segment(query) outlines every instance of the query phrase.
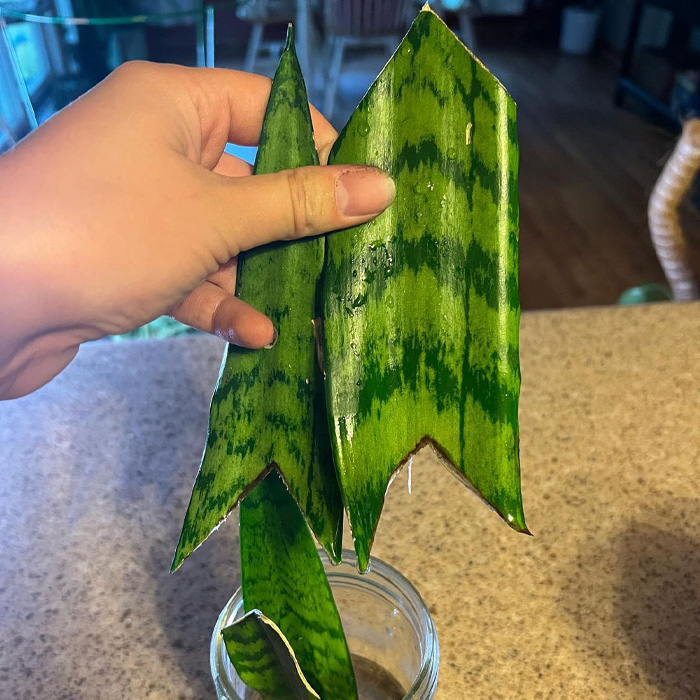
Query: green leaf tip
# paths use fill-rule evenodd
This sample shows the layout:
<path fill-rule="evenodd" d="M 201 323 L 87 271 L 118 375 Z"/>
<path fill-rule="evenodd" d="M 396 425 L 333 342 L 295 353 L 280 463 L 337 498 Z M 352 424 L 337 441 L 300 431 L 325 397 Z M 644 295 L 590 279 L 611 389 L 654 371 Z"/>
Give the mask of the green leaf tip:
<path fill-rule="evenodd" d="M 520 378 L 518 347 L 520 309 L 518 290 L 518 151 L 515 106 L 507 91 L 432 11 L 423 11 L 345 126 L 334 145 L 329 162 L 373 165 L 391 173 L 398 190 L 393 205 L 373 221 L 332 235 L 327 238 L 324 289 L 324 350 L 327 398 L 335 462 L 361 569 L 366 568 L 388 485 L 398 466 L 423 445 L 430 444 L 456 475 L 516 530 L 526 532 L 520 484 L 518 409 Z"/>
<path fill-rule="evenodd" d="M 295 52 L 295 43 L 294 28 L 292 23 L 289 23 L 287 27 L 286 40 L 284 50 L 289 51 Z"/>

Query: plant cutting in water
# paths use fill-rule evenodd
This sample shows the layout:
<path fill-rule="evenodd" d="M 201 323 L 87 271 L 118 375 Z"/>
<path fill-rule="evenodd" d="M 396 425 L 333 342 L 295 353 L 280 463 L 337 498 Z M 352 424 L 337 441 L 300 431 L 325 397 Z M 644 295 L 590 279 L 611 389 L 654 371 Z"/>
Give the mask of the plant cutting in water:
<path fill-rule="evenodd" d="M 346 640 L 330 587 L 313 538 L 298 507 L 276 471 L 272 471 L 242 502 L 240 508 L 240 556 L 244 605 L 246 612 L 253 614 L 257 625 L 267 624 L 261 615 L 274 621 L 280 631 L 273 630 L 264 637 L 274 640 L 276 645 L 260 654 L 259 636 L 250 636 L 260 629 L 238 630 L 239 625 L 249 628 L 253 620 L 235 622 L 222 631 L 229 656 L 242 680 L 271 700 L 280 700 L 293 689 L 297 698 L 307 699 L 310 687 L 322 698 L 357 699 L 356 684 Z M 293 649 L 296 665 L 280 664 L 287 656 L 280 644 L 280 632 L 285 645 Z M 285 689 L 282 694 L 270 692 L 270 687 Z"/>
<path fill-rule="evenodd" d="M 347 512 L 360 568 L 366 570 L 386 491 L 396 470 L 423 445 L 429 443 L 452 471 L 517 530 L 526 532 L 521 498 L 518 441 L 519 355 L 517 148 L 515 105 L 504 88 L 426 5 L 338 137 L 329 162 L 373 165 L 387 170 L 396 181 L 397 197 L 391 207 L 374 221 L 322 238 L 267 246 L 240 256 L 237 294 L 271 317 L 279 331 L 278 345 L 263 354 L 229 345 L 212 401 L 208 440 L 173 563 L 175 570 L 239 502 L 242 588 L 246 616 L 223 631 L 227 652 L 243 681 L 270 700 L 292 698 L 357 700 L 356 684 L 340 620 L 311 533 L 336 563 L 340 558 L 343 506 Z M 295 54 L 291 29 L 270 93 L 254 173 L 264 173 L 318 162 L 305 88 Z M 324 376 L 316 345 L 322 345 Z"/>

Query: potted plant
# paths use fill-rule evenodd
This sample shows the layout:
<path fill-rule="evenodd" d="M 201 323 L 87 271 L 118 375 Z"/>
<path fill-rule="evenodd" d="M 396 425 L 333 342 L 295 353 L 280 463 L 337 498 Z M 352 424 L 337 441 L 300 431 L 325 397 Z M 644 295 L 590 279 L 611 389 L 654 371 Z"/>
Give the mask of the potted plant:
<path fill-rule="evenodd" d="M 601 8 L 599 0 L 588 0 L 565 7 L 563 11 L 560 38 L 560 49 L 563 53 L 582 56 L 590 54 L 596 39 L 601 17 Z"/>

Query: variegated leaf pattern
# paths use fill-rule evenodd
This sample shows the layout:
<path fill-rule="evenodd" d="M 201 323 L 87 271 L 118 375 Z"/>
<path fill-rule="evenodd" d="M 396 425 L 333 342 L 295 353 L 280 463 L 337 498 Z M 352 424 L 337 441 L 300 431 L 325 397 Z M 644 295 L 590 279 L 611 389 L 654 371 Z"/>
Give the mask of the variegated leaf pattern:
<path fill-rule="evenodd" d="M 306 679 L 300 669 L 293 650 L 277 625 L 258 610 L 253 610 L 222 630 L 222 635 L 229 658 L 239 676 L 248 687 L 255 688 L 267 700 L 319 700 L 319 696 Z"/>
<path fill-rule="evenodd" d="M 361 568 L 366 568 L 388 485 L 398 465 L 423 444 L 430 443 L 455 473 L 517 530 L 526 531 L 520 488 L 518 405 L 520 381 L 518 341 L 520 310 L 518 288 L 518 152 L 515 104 L 505 89 L 428 7 L 422 10 L 398 49 L 352 115 L 333 148 L 329 162 L 370 164 L 387 170 L 397 183 L 397 197 L 392 206 L 374 221 L 327 237 L 324 296 L 324 346 L 327 398 L 335 461 Z"/>
<path fill-rule="evenodd" d="M 324 238 L 316 238 L 288 243 L 266 245 L 239 256 L 237 295 L 269 316 L 279 331 L 279 340 L 272 349 L 253 351 L 229 344 L 211 405 L 208 439 L 174 558 L 173 571 L 207 537 L 273 465 L 279 468 L 317 538 L 335 562 L 340 559 L 342 530 L 342 502 L 330 451 L 322 377 L 316 358 L 314 320 L 319 314 L 316 294 L 324 258 Z M 305 87 L 294 48 L 292 27 L 275 76 L 263 124 L 254 172 L 262 174 L 305 165 L 319 164 Z"/>
<path fill-rule="evenodd" d="M 340 618 L 324 568 L 311 533 L 297 505 L 277 472 L 273 470 L 240 504 L 240 550 L 243 600 L 245 611 L 258 610 L 275 622 L 293 650 L 303 675 L 323 700 L 357 700 L 356 682 L 348 648 Z M 262 692 L 259 686 L 249 682 L 252 687 Z"/>

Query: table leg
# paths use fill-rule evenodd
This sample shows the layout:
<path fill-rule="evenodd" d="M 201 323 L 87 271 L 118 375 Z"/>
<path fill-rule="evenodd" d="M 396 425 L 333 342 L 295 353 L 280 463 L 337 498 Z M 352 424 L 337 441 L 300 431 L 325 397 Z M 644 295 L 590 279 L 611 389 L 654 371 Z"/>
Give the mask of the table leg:
<path fill-rule="evenodd" d="M 215 67 L 215 8 L 211 5 L 207 5 L 205 9 L 205 63 L 206 67 Z"/>
<path fill-rule="evenodd" d="M 614 104 L 618 107 L 622 105 L 625 90 L 624 81 L 630 77 L 635 50 L 645 4 L 643 0 L 636 0 L 629 29 L 625 48 L 623 52 L 618 78 L 615 89 L 614 98 Z"/>
<path fill-rule="evenodd" d="M 296 5 L 296 24 L 295 28 L 296 40 L 296 49 L 299 62 L 302 72 L 306 79 L 310 77 L 309 68 L 309 5 L 308 0 L 297 0 Z"/>

